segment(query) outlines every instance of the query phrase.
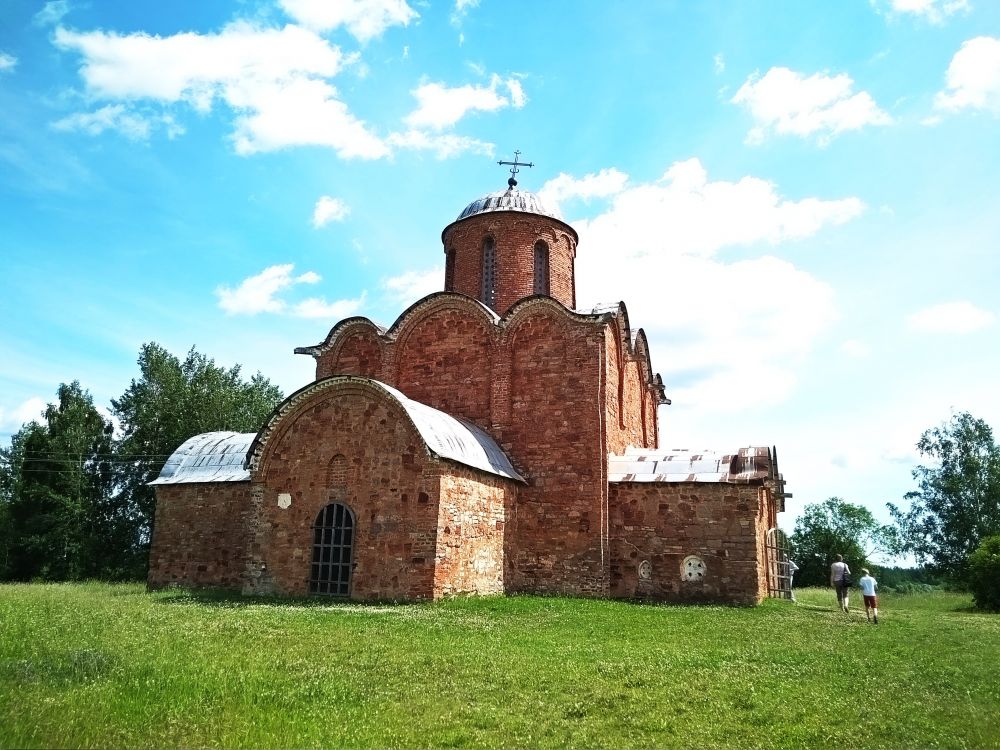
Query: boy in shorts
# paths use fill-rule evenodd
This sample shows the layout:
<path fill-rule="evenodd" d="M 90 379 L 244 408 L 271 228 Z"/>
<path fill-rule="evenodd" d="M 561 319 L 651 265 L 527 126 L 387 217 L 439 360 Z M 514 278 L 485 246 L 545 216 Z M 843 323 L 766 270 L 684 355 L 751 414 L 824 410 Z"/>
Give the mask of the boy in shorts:
<path fill-rule="evenodd" d="M 866 615 L 870 622 L 874 616 L 874 624 L 878 624 L 877 580 L 871 576 L 868 569 L 862 567 L 861 571 L 863 575 L 858 584 L 863 596 Z"/>

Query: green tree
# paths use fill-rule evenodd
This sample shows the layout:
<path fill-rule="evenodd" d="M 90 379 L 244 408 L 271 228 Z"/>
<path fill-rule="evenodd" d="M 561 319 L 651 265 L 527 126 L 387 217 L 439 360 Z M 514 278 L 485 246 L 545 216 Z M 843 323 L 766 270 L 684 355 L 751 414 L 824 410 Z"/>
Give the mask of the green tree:
<path fill-rule="evenodd" d="M 1000 533 L 1000 447 L 995 443 L 990 425 L 966 412 L 952 415 L 950 421 L 924 432 L 916 446 L 922 456 L 933 461 L 931 466 L 919 465 L 912 473 L 920 489 L 906 494 L 911 506 L 904 512 L 892 503 L 887 505 L 898 526 L 902 550 L 913 554 L 918 560 L 927 562 L 936 571 L 963 582 L 966 578 L 969 557 L 985 537 Z"/>
<path fill-rule="evenodd" d="M 974 601 L 977 608 L 990 611 L 1000 611 L 1000 535 L 993 535 L 985 538 L 980 545 L 970 556 L 969 563 L 968 583 L 974 597 Z"/>
<path fill-rule="evenodd" d="M 830 565 L 837 554 L 841 554 L 857 578 L 861 567 L 869 566 L 868 559 L 875 551 L 891 551 L 894 541 L 894 528 L 878 523 L 867 508 L 832 497 L 821 503 L 807 504 L 797 522 L 790 540 L 794 560 L 799 567 L 795 575 L 795 585 L 828 585 Z"/>
<path fill-rule="evenodd" d="M 42 414 L 42 421 L 25 424 L 12 438 L 11 445 L 0 452 L 0 497 L 6 529 L 3 539 L 3 576 L 17 580 L 41 579 L 54 580 L 123 576 L 134 534 L 134 523 L 112 500 L 112 425 L 95 408 L 91 395 L 75 382 L 58 386 L 57 403 L 49 404 Z"/>
<path fill-rule="evenodd" d="M 139 357 L 140 379 L 134 379 L 121 397 L 112 401 L 113 412 L 120 422 L 122 433 L 117 445 L 118 493 L 122 505 L 129 507 L 139 520 L 140 547 L 146 549 L 150 537 L 155 499 L 153 490 L 146 484 L 156 478 L 169 455 L 191 436 L 212 431 L 256 432 L 282 397 L 280 389 L 258 373 L 248 380 L 242 378 L 240 365 L 227 369 L 216 365 L 213 360 L 191 348 L 183 361 L 155 343 L 147 343 L 141 348 Z"/>

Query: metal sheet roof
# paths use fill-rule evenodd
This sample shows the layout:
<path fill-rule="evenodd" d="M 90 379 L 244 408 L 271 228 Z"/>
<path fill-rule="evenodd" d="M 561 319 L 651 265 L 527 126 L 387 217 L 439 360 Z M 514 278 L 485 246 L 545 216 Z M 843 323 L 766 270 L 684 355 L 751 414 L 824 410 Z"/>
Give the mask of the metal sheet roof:
<path fill-rule="evenodd" d="M 538 214 L 563 221 L 561 214 L 557 211 L 545 205 L 538 196 L 530 192 L 517 190 L 516 188 L 508 188 L 507 190 L 494 192 L 480 198 L 470 203 L 458 216 L 456 221 L 478 214 L 497 211 L 515 211 Z"/>
<path fill-rule="evenodd" d="M 393 396 L 405 410 L 428 447 L 434 454 L 491 473 L 522 481 L 523 477 L 514 469 L 506 455 L 489 434 L 476 425 L 464 419 L 455 417 L 422 403 L 411 400 L 394 388 L 375 380 L 371 382 Z"/>
<path fill-rule="evenodd" d="M 183 443 L 166 461 L 158 477 L 148 484 L 153 485 L 205 482 L 224 482 L 249 481 L 250 473 L 243 467 L 248 450 L 255 437 L 255 433 L 211 432 L 195 436 Z"/>
<path fill-rule="evenodd" d="M 628 448 L 624 455 L 610 455 L 608 461 L 608 482 L 714 482 L 745 483 L 775 478 L 775 473 L 770 450 L 765 447 L 747 447 L 731 453 L 720 453 L 712 451 L 693 451 L 685 449 L 666 450 Z"/>

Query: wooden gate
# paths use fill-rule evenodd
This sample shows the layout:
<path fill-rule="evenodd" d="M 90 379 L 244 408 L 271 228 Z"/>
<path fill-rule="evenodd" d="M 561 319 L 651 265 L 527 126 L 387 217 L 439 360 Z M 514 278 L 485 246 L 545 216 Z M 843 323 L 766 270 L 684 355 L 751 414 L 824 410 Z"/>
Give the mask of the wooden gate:
<path fill-rule="evenodd" d="M 767 575 L 768 597 L 790 599 L 792 595 L 791 590 L 792 577 L 790 572 L 789 557 L 790 551 L 786 533 L 777 528 L 773 528 L 767 531 L 765 539 L 765 545 L 767 565 Z"/>

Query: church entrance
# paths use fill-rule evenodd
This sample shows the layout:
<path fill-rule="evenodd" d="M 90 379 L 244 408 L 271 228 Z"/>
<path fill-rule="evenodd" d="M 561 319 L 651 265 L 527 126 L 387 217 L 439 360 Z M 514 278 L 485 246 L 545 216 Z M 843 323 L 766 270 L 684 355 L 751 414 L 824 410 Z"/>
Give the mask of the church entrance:
<path fill-rule="evenodd" d="M 354 516 L 350 508 L 342 503 L 329 503 L 317 515 L 313 528 L 313 537 L 314 541 L 309 583 L 309 593 L 316 594 L 348 597 L 350 593 Z"/>
<path fill-rule="evenodd" d="M 768 593 L 769 597 L 788 599 L 792 598 L 792 573 L 789 561 L 790 547 L 786 534 L 778 528 L 772 528 L 767 531 L 765 539 L 765 548 L 766 552 Z"/>

